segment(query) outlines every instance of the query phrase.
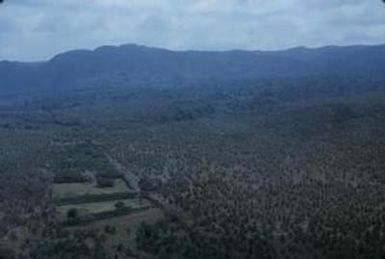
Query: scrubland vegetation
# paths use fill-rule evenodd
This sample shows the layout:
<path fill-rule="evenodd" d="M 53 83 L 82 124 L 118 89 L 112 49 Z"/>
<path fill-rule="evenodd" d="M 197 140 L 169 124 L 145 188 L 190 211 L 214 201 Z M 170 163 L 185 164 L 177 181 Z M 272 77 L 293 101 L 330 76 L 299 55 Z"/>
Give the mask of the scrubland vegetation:
<path fill-rule="evenodd" d="M 9 258 L 268 258 L 384 258 L 385 251 L 385 90 L 383 77 L 349 76 L 340 77 L 325 76 L 213 82 L 181 88 L 134 88 L 112 87 L 65 91 L 57 96 L 28 96 L 23 102 L 18 94 L 3 99 L 0 114 L 0 257 Z"/>

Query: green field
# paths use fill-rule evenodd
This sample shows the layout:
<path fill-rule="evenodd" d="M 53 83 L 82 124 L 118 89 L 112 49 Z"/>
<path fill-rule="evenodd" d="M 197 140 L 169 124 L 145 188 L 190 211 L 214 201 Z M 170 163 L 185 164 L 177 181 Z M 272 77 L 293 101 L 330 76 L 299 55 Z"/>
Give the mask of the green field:
<path fill-rule="evenodd" d="M 130 207 L 128 208 L 136 209 L 150 207 L 151 205 L 148 200 L 135 198 L 133 199 L 115 200 L 111 201 L 99 202 L 76 204 L 57 206 L 56 213 L 57 211 L 57 218 L 62 221 L 67 219 L 67 212 L 72 209 L 76 209 L 79 213 L 83 215 L 88 214 L 95 214 L 104 212 L 109 211 L 113 211 L 116 209 L 115 204 L 118 202 L 123 202 L 125 207 Z"/>
<path fill-rule="evenodd" d="M 95 185 L 97 184 L 77 183 L 73 183 L 53 184 L 53 194 L 55 199 L 71 198 L 80 196 L 91 195 L 98 195 L 109 194 L 129 192 L 128 188 L 124 181 L 120 179 L 114 181 L 114 187 L 100 188 Z"/>
<path fill-rule="evenodd" d="M 116 247 L 120 244 L 124 244 L 125 247 L 129 247 L 137 253 L 136 246 L 136 234 L 137 230 L 144 221 L 147 224 L 154 224 L 165 218 L 164 215 L 160 209 L 156 208 L 149 208 L 149 209 L 123 216 L 109 218 L 107 219 L 91 222 L 90 224 L 84 225 L 75 226 L 68 229 L 74 230 L 78 230 L 89 231 L 95 229 L 101 229 L 103 230 L 106 225 L 116 228 L 116 232 L 114 235 L 110 235 L 105 244 L 105 248 L 112 253 L 112 252 L 116 253 Z M 150 256 L 145 258 L 151 258 Z"/>

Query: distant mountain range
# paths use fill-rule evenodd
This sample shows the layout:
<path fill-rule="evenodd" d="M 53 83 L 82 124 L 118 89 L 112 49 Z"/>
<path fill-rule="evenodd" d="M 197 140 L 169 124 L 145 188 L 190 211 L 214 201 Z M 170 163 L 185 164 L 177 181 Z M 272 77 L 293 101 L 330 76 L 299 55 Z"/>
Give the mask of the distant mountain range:
<path fill-rule="evenodd" d="M 211 51 L 173 51 L 130 44 L 116 47 L 110 46 L 103 46 L 92 51 L 88 50 L 75 50 L 60 54 L 47 61 L 31 63 L 0 61 L 0 92 L 7 92 L 45 88 L 61 89 L 67 88 L 110 87 L 179 87 L 211 82 L 219 83 L 223 81 L 242 80 L 255 80 L 274 77 L 290 78 L 331 75 L 344 77 L 349 76 L 382 77 L 384 73 L 385 61 L 385 45 L 371 46 L 354 46 L 340 47 L 332 46 L 314 49 L 304 48 L 296 48 L 280 51 L 246 51 L 238 50 L 217 52 Z"/>

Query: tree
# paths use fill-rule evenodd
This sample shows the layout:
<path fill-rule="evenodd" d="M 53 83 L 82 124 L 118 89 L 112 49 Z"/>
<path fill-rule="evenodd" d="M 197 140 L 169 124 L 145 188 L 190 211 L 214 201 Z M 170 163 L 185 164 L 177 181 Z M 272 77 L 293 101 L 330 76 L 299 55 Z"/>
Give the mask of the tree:
<path fill-rule="evenodd" d="M 114 180 L 112 179 L 107 178 L 99 176 L 95 179 L 97 180 L 97 184 L 99 188 L 104 188 L 113 187 L 114 185 Z"/>
<path fill-rule="evenodd" d="M 78 216 L 78 212 L 76 208 L 70 208 L 72 209 L 68 210 L 67 214 L 67 218 L 72 219 L 76 218 Z"/>
<path fill-rule="evenodd" d="M 125 203 L 121 201 L 117 201 L 119 202 L 115 203 L 115 207 L 116 209 L 120 209 L 124 207 L 125 207 Z"/>
<path fill-rule="evenodd" d="M 116 232 L 116 228 L 114 226 L 106 225 L 105 224 L 104 229 L 105 233 L 110 234 L 115 234 Z"/>

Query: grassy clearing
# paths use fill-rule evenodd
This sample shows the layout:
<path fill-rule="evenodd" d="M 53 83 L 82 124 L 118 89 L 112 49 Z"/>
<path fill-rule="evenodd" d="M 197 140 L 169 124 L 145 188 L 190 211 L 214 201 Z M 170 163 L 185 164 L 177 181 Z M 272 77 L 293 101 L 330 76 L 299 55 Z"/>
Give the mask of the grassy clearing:
<path fill-rule="evenodd" d="M 124 244 L 125 247 L 129 247 L 136 253 L 140 253 L 136 249 L 136 231 L 143 221 L 148 224 L 154 224 L 164 218 L 164 214 L 160 209 L 156 208 L 149 208 L 149 209 L 128 215 L 101 220 L 93 222 L 87 225 L 83 226 L 70 227 L 69 229 L 72 230 L 80 229 L 84 230 L 89 229 L 98 229 L 103 230 L 106 225 L 112 226 L 116 228 L 116 233 L 112 235 L 108 235 L 108 238 L 105 244 L 106 248 L 112 252 L 110 253 L 116 253 L 116 247 L 120 244 Z M 150 256 L 145 258 L 151 258 Z"/>
<path fill-rule="evenodd" d="M 105 188 L 98 188 L 96 184 L 78 183 L 73 183 L 53 184 L 53 194 L 55 199 L 62 199 L 88 195 L 98 195 L 118 193 L 130 192 L 126 185 L 124 181 L 120 179 L 114 180 L 114 186 Z"/>
<path fill-rule="evenodd" d="M 57 218 L 62 221 L 67 220 L 67 214 L 70 209 L 76 209 L 81 214 L 93 214 L 100 213 L 108 211 L 112 211 L 116 209 L 115 205 L 118 202 L 123 202 L 125 207 L 129 207 L 135 209 L 149 207 L 152 205 L 148 200 L 135 198 L 135 199 L 116 200 L 112 201 L 98 202 L 88 203 L 76 204 L 57 206 Z"/>

